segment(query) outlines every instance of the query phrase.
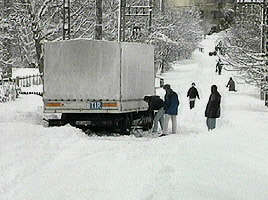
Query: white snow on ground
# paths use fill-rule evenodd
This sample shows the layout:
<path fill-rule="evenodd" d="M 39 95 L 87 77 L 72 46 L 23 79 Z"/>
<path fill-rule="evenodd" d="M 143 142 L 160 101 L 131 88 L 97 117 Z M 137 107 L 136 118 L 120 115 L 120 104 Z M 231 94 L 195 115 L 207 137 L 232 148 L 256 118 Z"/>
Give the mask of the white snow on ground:
<path fill-rule="evenodd" d="M 28 93 L 33 92 L 39 93 L 37 92 L 42 93 L 43 91 L 43 85 L 31 85 L 33 86 L 25 87 L 21 87 L 21 92 L 23 92 L 27 93 L 28 91 Z"/>
<path fill-rule="evenodd" d="M 202 44 L 205 48 L 205 53 L 195 52 L 192 60 L 183 61 L 176 64 L 173 70 L 163 75 L 166 83 L 170 83 L 173 89 L 178 92 L 181 104 L 179 108 L 178 123 L 179 129 L 177 134 L 156 138 L 145 137 L 137 138 L 133 136 L 101 137 L 93 136 L 89 137 L 79 130 L 70 126 L 47 128 L 42 123 L 42 100 L 40 96 L 29 95 L 25 96 L 21 95 L 16 101 L 0 104 L 0 200 L 94 200 L 178 200 L 268 200 L 268 109 L 259 98 L 258 89 L 249 85 L 237 84 L 238 93 L 230 93 L 225 86 L 230 76 L 240 83 L 239 79 L 225 70 L 221 76 L 215 74 L 216 57 L 208 57 L 208 52 L 214 48 L 214 36 L 210 36 Z M 217 127 L 215 131 L 208 133 L 205 123 L 204 111 L 210 92 L 211 84 L 216 84 L 222 96 L 222 117 L 217 120 Z M 193 81 L 197 84 L 201 98 L 197 100 L 195 109 L 190 112 L 186 93 Z M 163 97 L 164 91 L 158 88 L 157 93 Z"/>

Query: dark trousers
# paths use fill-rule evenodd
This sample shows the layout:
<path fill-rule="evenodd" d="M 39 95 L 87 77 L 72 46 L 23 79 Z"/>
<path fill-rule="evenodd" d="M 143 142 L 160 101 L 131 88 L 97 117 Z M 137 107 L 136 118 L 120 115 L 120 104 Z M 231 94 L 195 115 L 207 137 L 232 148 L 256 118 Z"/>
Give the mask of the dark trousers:
<path fill-rule="evenodd" d="M 221 75 L 221 73 L 222 69 L 220 67 L 218 70 L 218 74 Z"/>
<path fill-rule="evenodd" d="M 207 118 L 206 123 L 209 131 L 210 130 L 215 129 L 216 125 L 216 118 Z"/>
<path fill-rule="evenodd" d="M 195 100 L 191 101 L 189 101 L 190 107 L 190 109 L 194 108 L 195 104 Z"/>

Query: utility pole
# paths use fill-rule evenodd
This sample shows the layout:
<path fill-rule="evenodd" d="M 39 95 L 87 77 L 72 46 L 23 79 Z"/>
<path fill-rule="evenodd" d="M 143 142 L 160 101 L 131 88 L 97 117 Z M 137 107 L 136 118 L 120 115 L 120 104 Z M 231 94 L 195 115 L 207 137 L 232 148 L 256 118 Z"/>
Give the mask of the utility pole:
<path fill-rule="evenodd" d="M 118 42 L 125 41 L 125 12 L 126 4 L 126 0 L 120 0 L 119 3 L 119 10 L 118 25 Z"/>
<path fill-rule="evenodd" d="M 102 40 L 102 0 L 95 0 L 96 2 L 96 17 L 95 32 L 95 39 L 98 40 Z"/>
<path fill-rule="evenodd" d="M 160 0 L 160 9 L 161 13 L 164 13 L 165 7 L 165 5 L 164 0 Z"/>
<path fill-rule="evenodd" d="M 263 0 L 262 15 L 262 40 L 261 44 L 262 46 L 261 50 L 262 48 L 262 53 L 264 53 L 266 57 L 267 55 L 268 57 L 268 0 Z"/>
<path fill-rule="evenodd" d="M 120 0 L 119 7 L 119 12 L 118 31 L 118 41 L 125 41 L 125 35 L 126 17 L 147 17 L 148 19 L 148 29 L 149 33 L 151 31 L 152 21 L 152 14 L 153 2 L 152 0 L 148 0 L 148 5 L 146 6 L 126 6 L 126 0 Z M 135 35 L 138 35 L 137 31 L 141 30 L 141 27 L 134 26 L 133 29 L 133 33 L 135 33 Z"/>
<path fill-rule="evenodd" d="M 149 10 L 149 19 L 148 26 L 149 34 L 151 32 L 152 22 L 152 13 L 153 9 L 152 11 L 153 5 L 153 0 L 148 0 Z"/>
<path fill-rule="evenodd" d="M 267 73 L 268 67 L 268 0 L 263 0 L 263 6 L 262 19 L 263 23 L 262 30 L 262 49 L 265 56 L 266 62 L 265 60 L 266 70 L 265 82 L 266 81 L 264 88 L 264 95 L 265 105 L 268 106 L 268 71 Z"/>
<path fill-rule="evenodd" d="M 70 0 L 63 0 L 63 40 L 68 39 L 70 39 Z"/>

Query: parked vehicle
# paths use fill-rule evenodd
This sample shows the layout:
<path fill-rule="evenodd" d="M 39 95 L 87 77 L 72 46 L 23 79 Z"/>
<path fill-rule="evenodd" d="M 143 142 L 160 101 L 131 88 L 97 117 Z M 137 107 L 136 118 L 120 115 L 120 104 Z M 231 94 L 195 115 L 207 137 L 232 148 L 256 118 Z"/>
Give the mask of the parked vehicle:
<path fill-rule="evenodd" d="M 46 43 L 44 47 L 44 90 L 43 95 L 44 109 L 44 113 L 58 113 L 62 114 L 60 119 L 52 119 L 46 118 L 50 125 L 62 125 L 69 123 L 73 125 L 94 128 L 106 128 L 116 130 L 125 131 L 129 130 L 135 121 L 139 121 L 145 130 L 151 128 L 152 124 L 152 113 L 147 112 L 148 105 L 143 100 L 144 95 L 154 95 L 155 91 L 154 62 L 154 51 L 151 45 L 135 43 L 104 41 L 98 41 L 83 39 L 50 42 Z"/>

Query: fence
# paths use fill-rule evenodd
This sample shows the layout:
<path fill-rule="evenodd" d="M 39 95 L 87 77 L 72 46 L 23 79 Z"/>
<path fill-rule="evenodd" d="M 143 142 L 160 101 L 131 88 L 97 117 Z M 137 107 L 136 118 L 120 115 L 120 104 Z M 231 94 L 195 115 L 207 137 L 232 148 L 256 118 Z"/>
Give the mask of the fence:
<path fill-rule="evenodd" d="M 29 87 L 35 85 L 40 85 L 42 84 L 42 80 L 41 75 L 38 74 L 38 75 L 27 76 L 23 77 L 18 77 L 14 80 L 16 80 L 16 83 L 17 87 Z"/>
<path fill-rule="evenodd" d="M 2 79 L 0 83 L 0 102 L 6 102 L 11 100 L 15 100 L 19 95 L 20 94 L 33 94 L 42 95 L 42 75 L 38 74 L 37 75 L 25 76 L 24 77 L 8 78 Z"/>

